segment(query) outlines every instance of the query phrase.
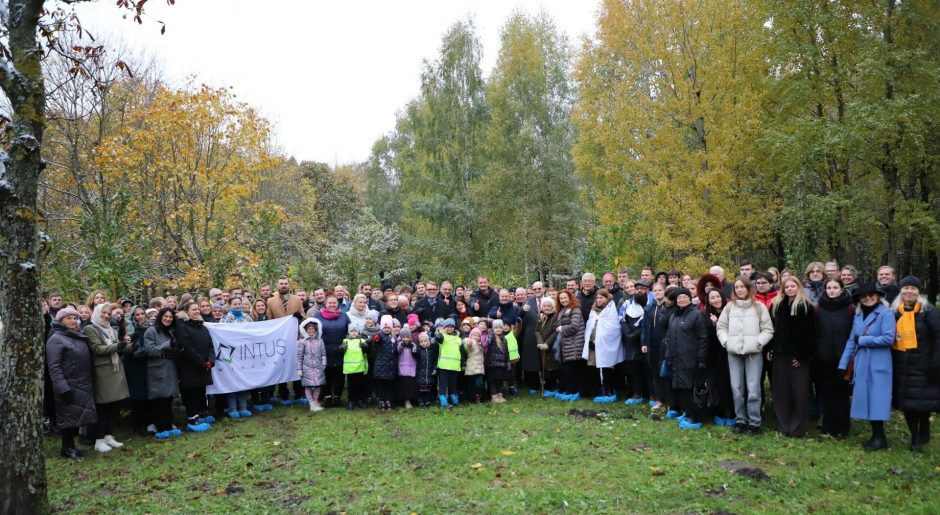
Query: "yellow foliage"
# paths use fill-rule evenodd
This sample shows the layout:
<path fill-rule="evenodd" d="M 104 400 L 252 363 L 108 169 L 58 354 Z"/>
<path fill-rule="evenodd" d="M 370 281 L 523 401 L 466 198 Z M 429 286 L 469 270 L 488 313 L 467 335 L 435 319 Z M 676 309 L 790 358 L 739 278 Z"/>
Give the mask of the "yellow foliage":
<path fill-rule="evenodd" d="M 576 73 L 581 87 L 581 99 L 574 115 L 581 135 L 574 152 L 577 170 L 592 188 L 594 212 L 602 226 L 629 227 L 633 241 L 648 241 L 653 250 L 636 245 L 624 245 L 618 259 L 635 264 L 653 254 L 655 265 L 686 264 L 697 268 L 732 257 L 736 243 L 759 241 L 767 236 L 757 224 L 770 206 L 753 204 L 751 170 L 755 163 L 752 146 L 757 135 L 759 108 L 764 89 L 765 67 L 761 59 L 761 16 L 746 2 L 727 0 L 706 0 L 699 2 L 622 1 L 608 0 L 601 9 L 596 41 L 587 43 Z"/>

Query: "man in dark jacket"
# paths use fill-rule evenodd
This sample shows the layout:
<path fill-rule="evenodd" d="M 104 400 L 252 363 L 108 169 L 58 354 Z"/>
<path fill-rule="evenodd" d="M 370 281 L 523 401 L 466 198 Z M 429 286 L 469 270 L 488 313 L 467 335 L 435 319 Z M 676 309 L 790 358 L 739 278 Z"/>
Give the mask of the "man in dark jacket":
<path fill-rule="evenodd" d="M 543 290 L 542 282 L 535 282 L 532 287 L 534 298 L 527 298 L 527 292 L 525 288 L 517 288 L 514 295 L 514 300 L 520 316 L 520 320 L 515 329 L 515 333 L 519 346 L 522 373 L 524 382 L 531 391 L 537 391 L 539 387 L 539 373 L 541 369 L 541 356 L 537 346 L 536 334 L 538 330 L 540 307 L 540 297 Z"/>
<path fill-rule="evenodd" d="M 890 305 L 900 293 L 900 289 L 896 283 L 896 274 L 894 269 L 886 264 L 877 269 L 877 289 L 885 294 L 885 298 Z"/>
<path fill-rule="evenodd" d="M 471 315 L 481 317 L 487 317 L 490 311 L 491 307 L 498 303 L 498 293 L 490 287 L 489 280 L 487 276 L 479 276 L 477 280 L 478 288 L 471 294 L 469 310 Z"/>
<path fill-rule="evenodd" d="M 432 281 L 427 281 L 425 288 L 425 297 L 421 299 L 416 303 L 414 311 L 418 315 L 421 322 L 428 322 L 432 323 L 439 318 L 449 318 L 453 313 L 455 302 L 450 298 L 444 297 L 439 291 L 438 285 Z"/>
<path fill-rule="evenodd" d="M 594 304 L 597 291 L 596 284 L 596 279 L 593 273 L 587 272 L 582 275 L 580 288 L 577 292 L 576 295 L 580 303 L 580 307 L 584 321 L 588 320 L 590 312 Z"/>

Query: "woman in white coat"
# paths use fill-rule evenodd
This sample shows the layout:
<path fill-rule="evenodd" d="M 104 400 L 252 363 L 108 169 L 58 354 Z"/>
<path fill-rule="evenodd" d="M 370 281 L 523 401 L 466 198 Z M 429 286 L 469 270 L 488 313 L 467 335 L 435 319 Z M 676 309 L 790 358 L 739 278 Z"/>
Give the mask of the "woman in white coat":
<path fill-rule="evenodd" d="M 593 401 L 607 403 L 616 401 L 616 393 L 608 388 L 609 380 L 614 372 L 613 367 L 624 361 L 624 350 L 621 343 L 619 319 L 613 297 L 606 289 L 602 289 L 597 292 L 585 329 L 585 337 L 582 358 L 586 360 L 589 367 L 595 367 L 599 385 L 599 391 Z M 608 381 L 604 381 L 606 372 Z"/>
<path fill-rule="evenodd" d="M 772 339 L 774 332 L 773 323 L 769 312 L 763 303 L 754 301 L 753 288 L 748 278 L 738 277 L 733 284 L 733 302 L 729 303 L 722 312 L 717 323 L 717 336 L 722 346 L 727 350 L 732 394 L 736 416 L 733 431 L 738 434 L 744 433 L 757 434 L 761 432 L 761 406 L 762 350 Z"/>

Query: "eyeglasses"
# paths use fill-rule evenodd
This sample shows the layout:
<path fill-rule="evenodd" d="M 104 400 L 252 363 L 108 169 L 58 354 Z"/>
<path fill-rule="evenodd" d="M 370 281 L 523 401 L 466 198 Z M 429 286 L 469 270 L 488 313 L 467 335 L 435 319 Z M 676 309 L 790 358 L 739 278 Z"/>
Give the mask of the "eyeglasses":
<path fill-rule="evenodd" d="M 814 269 L 809 272 L 811 273 L 822 273 L 822 270 L 818 269 Z"/>

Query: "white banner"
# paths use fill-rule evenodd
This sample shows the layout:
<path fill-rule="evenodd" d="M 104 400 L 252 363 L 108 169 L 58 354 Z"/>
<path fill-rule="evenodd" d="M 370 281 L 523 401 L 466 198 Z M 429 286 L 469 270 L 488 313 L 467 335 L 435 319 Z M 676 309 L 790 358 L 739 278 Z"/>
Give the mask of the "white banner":
<path fill-rule="evenodd" d="M 207 387 L 207 394 L 220 394 L 243 391 L 292 381 L 296 379 L 296 345 L 298 338 L 298 320 L 294 317 L 285 317 L 280 319 L 258 322 L 224 324 L 220 323 L 205 323 L 211 335 L 216 357 L 215 365 L 212 370 L 213 384 Z"/>

